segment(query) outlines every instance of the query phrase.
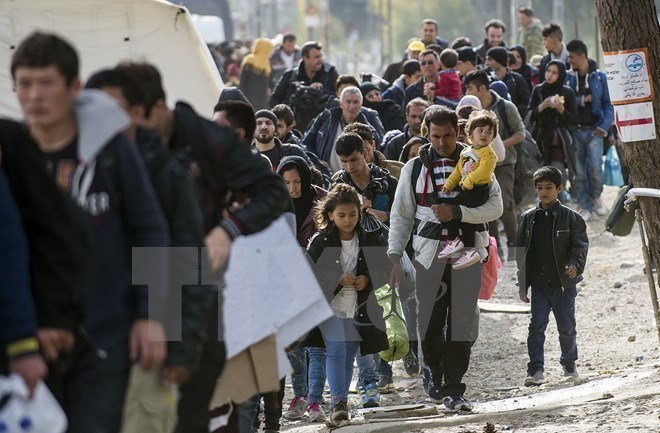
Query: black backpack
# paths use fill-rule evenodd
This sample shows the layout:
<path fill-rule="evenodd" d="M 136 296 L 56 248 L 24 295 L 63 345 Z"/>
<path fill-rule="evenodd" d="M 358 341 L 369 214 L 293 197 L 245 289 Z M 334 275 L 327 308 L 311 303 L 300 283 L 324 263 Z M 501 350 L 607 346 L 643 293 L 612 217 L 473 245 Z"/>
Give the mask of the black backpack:
<path fill-rule="evenodd" d="M 315 117 L 324 110 L 327 104 L 328 96 L 321 90 L 310 87 L 299 81 L 293 81 L 290 86 L 289 95 L 285 103 L 291 108 L 294 113 L 297 128 L 302 131 L 306 130 L 308 126 Z"/>

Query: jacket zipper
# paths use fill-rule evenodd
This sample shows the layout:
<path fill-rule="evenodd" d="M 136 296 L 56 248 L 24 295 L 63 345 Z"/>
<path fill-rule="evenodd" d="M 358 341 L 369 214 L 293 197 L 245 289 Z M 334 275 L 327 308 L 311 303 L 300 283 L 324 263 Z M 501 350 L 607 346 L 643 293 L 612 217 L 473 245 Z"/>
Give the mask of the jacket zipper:
<path fill-rule="evenodd" d="M 553 215 L 552 241 L 553 256 L 555 264 L 555 267 L 558 273 L 558 274 L 560 285 L 562 292 L 566 291 L 565 290 L 563 286 L 563 284 L 562 279 L 557 260 L 556 253 L 555 242 L 556 232 L 556 228 L 557 212 L 554 212 Z"/>

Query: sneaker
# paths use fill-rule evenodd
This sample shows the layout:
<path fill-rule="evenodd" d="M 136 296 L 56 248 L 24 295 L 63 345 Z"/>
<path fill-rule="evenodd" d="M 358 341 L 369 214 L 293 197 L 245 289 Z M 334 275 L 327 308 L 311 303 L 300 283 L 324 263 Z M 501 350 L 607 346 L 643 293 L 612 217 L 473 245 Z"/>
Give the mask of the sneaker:
<path fill-rule="evenodd" d="M 455 270 L 459 270 L 467 268 L 481 261 L 481 258 L 475 249 L 471 248 L 464 253 L 453 265 L 452 268 Z"/>
<path fill-rule="evenodd" d="M 331 413 L 331 421 L 334 423 L 339 423 L 342 421 L 347 421 L 349 418 L 347 403 L 344 401 L 339 401 L 333 406 Z"/>
<path fill-rule="evenodd" d="M 445 260 L 450 256 L 460 251 L 464 248 L 464 245 L 460 238 L 455 239 L 447 242 L 447 243 L 441 252 L 437 256 L 439 260 Z"/>
<path fill-rule="evenodd" d="M 407 354 L 403 359 L 404 367 L 406 372 L 409 376 L 414 377 L 418 376 L 420 372 L 420 366 L 418 358 L 416 354 L 411 350 Z"/>
<path fill-rule="evenodd" d="M 288 410 L 284 413 L 284 418 L 291 421 L 294 420 L 300 420 L 305 412 L 307 406 L 307 402 L 301 397 L 293 397 L 290 403 Z"/>
<path fill-rule="evenodd" d="M 591 219 L 593 215 L 590 211 L 582 209 L 582 210 L 579 211 L 579 213 L 582 217 L 585 222 L 587 222 Z"/>
<path fill-rule="evenodd" d="M 368 408 L 379 407 L 380 395 L 377 383 L 372 383 L 365 386 L 365 399 L 363 399 L 363 407 Z"/>
<path fill-rule="evenodd" d="M 438 404 L 442 403 L 444 400 L 441 394 L 441 380 L 436 380 L 435 376 L 431 374 L 431 377 L 428 383 L 428 392 L 429 398 L 433 403 Z"/>
<path fill-rule="evenodd" d="M 593 200 L 593 208 L 595 213 L 599 216 L 603 216 L 607 215 L 608 211 L 608 210 L 604 205 L 601 198 L 599 198 Z"/>
<path fill-rule="evenodd" d="M 545 382 L 544 377 L 543 371 L 538 371 L 536 372 L 528 375 L 524 382 L 524 386 L 537 386 L 542 384 Z"/>
<path fill-rule="evenodd" d="M 572 365 L 562 365 L 563 371 L 563 376 L 569 378 L 577 379 L 579 376 L 575 364 L 570 364 Z"/>
<path fill-rule="evenodd" d="M 473 411 L 473 405 L 466 399 L 462 396 L 448 396 L 443 399 L 443 402 L 446 408 L 453 411 Z"/>
<path fill-rule="evenodd" d="M 391 375 L 383 375 L 385 376 L 381 376 L 381 378 L 378 383 L 378 389 L 381 394 L 386 394 L 390 393 L 394 391 L 393 380 Z"/>
<path fill-rule="evenodd" d="M 319 403 L 313 402 L 308 405 L 306 410 L 308 414 L 310 422 L 326 422 L 326 415 L 322 407 Z"/>

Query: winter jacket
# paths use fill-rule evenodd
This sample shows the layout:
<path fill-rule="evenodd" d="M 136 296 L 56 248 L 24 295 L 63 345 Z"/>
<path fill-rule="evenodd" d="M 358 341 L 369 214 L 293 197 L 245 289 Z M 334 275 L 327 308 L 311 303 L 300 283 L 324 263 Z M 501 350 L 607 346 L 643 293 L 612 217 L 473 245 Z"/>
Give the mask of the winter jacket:
<path fill-rule="evenodd" d="M 598 69 L 594 60 L 589 59 L 589 70 L 587 74 L 587 85 L 591 91 L 592 99 L 590 104 L 593 115 L 598 118 L 598 123 L 594 126 L 608 132 L 614 120 L 614 110 L 610 98 L 606 74 L 602 71 Z M 572 69 L 567 72 L 565 84 L 575 92 L 576 96 L 576 103 L 578 107 L 585 107 L 586 105 L 583 100 L 583 96 L 579 95 L 578 72 Z"/>
<path fill-rule="evenodd" d="M 295 81 L 301 82 L 308 86 L 313 83 L 323 83 L 324 91 L 328 96 L 334 96 L 336 92 L 336 82 L 338 74 L 334 66 L 324 62 L 323 66 L 311 79 L 306 75 L 302 59 L 297 66 L 285 72 L 280 79 L 274 89 L 270 99 L 270 106 L 272 107 L 278 104 L 285 103 L 291 92 L 291 83 Z"/>
<path fill-rule="evenodd" d="M 330 110 L 325 110 L 314 119 L 304 136 L 302 141 L 303 145 L 316 154 L 323 161 L 329 162 L 330 160 L 336 139 L 336 134 L 343 116 L 342 109 L 338 107 Z M 369 125 L 375 128 L 369 121 L 363 112 L 360 113 L 355 121 Z M 376 140 L 377 133 L 374 138 Z M 377 140 L 381 140 L 379 136 Z"/>
<path fill-rule="evenodd" d="M 382 93 L 383 100 L 391 100 L 400 106 L 402 112 L 405 117 L 405 107 L 404 103 L 406 88 L 405 79 L 404 75 L 400 75 L 392 84 L 389 88 Z"/>
<path fill-rule="evenodd" d="M 530 99 L 530 92 L 529 87 L 526 81 L 519 73 L 512 71 L 508 71 L 502 80 L 507 86 L 511 98 L 510 99 L 516 106 L 522 119 L 526 115 Z"/>
<path fill-rule="evenodd" d="M 562 50 L 560 56 L 556 56 L 553 52 L 547 52 L 547 54 L 543 57 L 539 66 L 538 83 L 541 83 L 545 81 L 545 70 L 550 61 L 555 59 L 559 59 L 566 63 L 566 70 L 570 69 L 570 65 L 568 63 L 568 51 L 565 44 L 563 42 L 561 46 Z"/>
<path fill-rule="evenodd" d="M 316 213 L 316 211 L 313 206 L 296 235 L 299 243 L 303 248 L 307 248 L 312 237 L 317 232 L 314 220 Z M 313 202 L 317 203 L 327 195 L 327 191 L 312 184 L 312 188 L 314 189 Z"/>
<path fill-rule="evenodd" d="M 371 108 L 369 108 L 363 105 L 360 111 L 364 115 L 368 122 L 367 124 L 371 126 L 375 141 L 378 142 L 383 139 L 386 132 L 383 125 L 381 120 L 377 111 Z M 326 106 L 326 110 L 331 110 L 340 107 L 340 102 L 339 98 L 335 97 L 329 99 Z"/>
<path fill-rule="evenodd" d="M 255 233 L 265 228 L 290 206 L 289 194 L 280 177 L 271 170 L 261 156 L 254 154 L 248 146 L 241 145 L 239 138 L 230 128 L 220 126 L 200 116 L 188 105 L 179 101 L 174 109 L 175 119 L 174 131 L 168 145 L 177 157 L 193 170 L 202 202 L 205 234 L 219 225 L 226 230 L 232 239 L 238 236 Z M 225 217 L 224 212 L 229 206 L 225 199 L 230 192 L 251 199 L 240 208 Z"/>
<path fill-rule="evenodd" d="M 391 266 L 385 255 L 386 241 L 379 235 L 372 233 L 365 233 L 358 225 L 357 232 L 360 247 L 356 275 L 369 277 L 370 282 L 367 288 L 357 292 L 357 299 L 358 309 L 354 319 L 356 328 L 361 338 L 360 347 L 360 354 L 365 355 L 376 353 L 387 348 L 388 343 L 383 316 L 383 309 L 378 304 L 374 291 L 388 282 Z M 342 246 L 337 229 L 333 227 L 320 233 L 313 237 L 307 250 L 307 258 L 329 303 L 342 288 L 339 282 L 343 271 L 340 261 Z M 319 333 L 312 331 L 304 345 L 322 346 L 322 342 L 318 341 Z"/>
<path fill-rule="evenodd" d="M 502 215 L 503 207 L 501 189 L 496 179 L 489 184 L 489 199 L 484 205 L 474 208 L 453 204 L 453 199 L 439 199 L 436 184 L 433 180 L 431 170 L 433 158 L 431 144 L 420 147 L 420 155 L 404 164 L 390 215 L 390 228 L 388 254 L 393 262 L 399 262 L 411 236 L 416 261 L 428 270 L 435 259 L 441 238 L 447 239 L 448 229 L 434 216 L 431 206 L 443 202 L 453 205 L 455 217 L 464 223 L 475 224 L 484 224 L 497 219 Z M 457 162 L 465 145 L 457 143 L 455 151 L 449 159 Z M 448 167 L 445 174 L 448 178 L 453 169 Z M 417 174 L 416 178 L 413 177 L 413 172 Z"/>
<path fill-rule="evenodd" d="M 439 75 L 439 79 L 436 84 L 435 93 L 436 97 L 441 97 L 458 102 L 463 97 L 461 80 L 456 69 L 455 68 L 451 68 L 440 71 Z"/>
<path fill-rule="evenodd" d="M 425 100 L 428 100 L 424 94 L 424 90 L 425 80 L 423 76 L 420 79 L 406 88 L 405 96 L 403 102 L 402 107 L 406 107 L 408 103 L 413 99 L 419 97 Z M 454 109 L 458 103 L 457 100 L 455 103 L 447 99 L 444 99 L 436 96 L 432 104 L 444 105 L 450 108 Z"/>
<path fill-rule="evenodd" d="M 364 107 L 376 110 L 384 128 L 385 133 L 392 130 L 402 130 L 406 122 L 405 115 L 400 106 L 393 101 L 385 99 L 379 102 L 374 102 L 364 101 Z"/>
<path fill-rule="evenodd" d="M 363 189 L 359 188 L 352 180 L 349 174 L 344 170 L 339 171 L 334 184 L 344 183 L 352 186 L 362 195 L 372 201 L 372 208 L 383 211 L 389 214 L 393 203 L 398 181 L 386 170 L 373 164 L 369 164 L 370 174 L 370 181 Z"/>
<path fill-rule="evenodd" d="M 199 360 L 199 355 L 206 337 L 206 332 L 214 295 L 210 285 L 193 285 L 199 278 L 197 269 L 209 267 L 203 249 L 198 249 L 204 246 L 204 229 L 201 208 L 195 183 L 183 164 L 172 155 L 164 145 L 160 136 L 156 131 L 140 128 L 137 132 L 136 143 L 154 188 L 169 228 L 171 251 L 169 273 L 170 300 L 181 300 L 181 303 L 173 302 L 168 303 L 168 316 L 182 318 L 171 322 L 181 323 L 180 336 L 177 329 L 168 329 L 169 321 L 165 323 L 167 334 L 169 338 L 167 364 L 186 367 L 190 370 L 194 370 Z M 199 263 L 200 258 L 204 263 Z"/>
<path fill-rule="evenodd" d="M 82 323 L 85 315 L 85 296 L 90 287 L 94 263 L 92 252 L 92 233 L 88 218 L 66 193 L 60 190 L 43 163 L 42 156 L 24 124 L 2 118 L 0 122 L 0 146 L 1 162 L 15 201 L 19 210 L 29 249 L 30 284 L 37 312 L 38 326 L 43 327 L 65 329 L 73 331 Z"/>
<path fill-rule="evenodd" d="M 386 158 L 390 160 L 398 160 L 404 147 L 407 143 L 413 136 L 411 132 L 408 124 L 406 124 L 403 129 L 403 133 L 400 134 L 391 139 L 384 148 L 383 152 Z"/>
<path fill-rule="evenodd" d="M 30 287 L 28 251 L 28 246 L 22 227 L 18 209 L 11 194 L 5 174 L 0 170 L 0 230 L 0 351 L 0 358 L 4 359 L 27 354 L 38 352 L 38 343 L 35 337 L 37 328 L 36 314 L 32 294 Z M 0 370 L 0 374 L 6 373 Z"/>
<path fill-rule="evenodd" d="M 581 216 L 576 212 L 557 201 L 553 207 L 547 210 L 542 209 L 540 202 L 536 207 L 525 212 L 521 215 L 517 234 L 516 245 L 517 249 L 524 248 L 523 253 L 517 253 L 517 259 L 519 288 L 526 289 L 530 286 L 531 282 L 531 260 L 534 222 L 536 212 L 549 212 L 553 213 L 552 243 L 551 247 L 555 263 L 562 285 L 562 289 L 566 289 L 582 281 L 585 267 L 589 244 L 586 225 Z M 564 272 L 565 266 L 574 266 L 578 272 L 576 278 L 570 279 Z"/>
<path fill-rule="evenodd" d="M 311 165 L 311 161 L 305 152 L 300 145 L 296 144 L 287 143 L 283 143 L 276 137 L 274 138 L 275 146 L 276 148 L 277 146 L 280 150 L 281 159 L 293 155 L 302 157 L 308 165 Z M 255 151 L 259 152 L 255 142 L 252 142 L 251 148 Z M 273 171 L 277 171 L 277 165 L 270 161 L 273 167 Z"/>

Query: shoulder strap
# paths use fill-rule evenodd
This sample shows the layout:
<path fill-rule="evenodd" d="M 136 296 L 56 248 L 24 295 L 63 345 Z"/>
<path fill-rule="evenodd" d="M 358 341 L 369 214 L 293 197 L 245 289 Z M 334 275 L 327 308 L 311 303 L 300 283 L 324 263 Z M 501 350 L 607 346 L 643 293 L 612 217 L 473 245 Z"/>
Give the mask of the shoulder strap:
<path fill-rule="evenodd" d="M 416 190 L 415 189 L 417 181 L 420 175 L 422 166 L 422 162 L 420 158 L 419 157 L 415 159 L 414 158 L 413 165 L 411 176 L 411 187 L 414 195 L 416 194 Z"/>

